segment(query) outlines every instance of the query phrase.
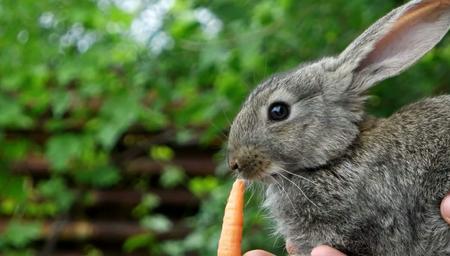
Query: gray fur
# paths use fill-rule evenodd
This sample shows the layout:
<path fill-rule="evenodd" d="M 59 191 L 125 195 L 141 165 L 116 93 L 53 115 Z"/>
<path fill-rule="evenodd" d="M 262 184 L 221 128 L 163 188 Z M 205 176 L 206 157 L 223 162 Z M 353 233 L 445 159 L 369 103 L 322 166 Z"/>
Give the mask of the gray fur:
<path fill-rule="evenodd" d="M 379 81 L 397 74 L 408 67 L 440 41 L 450 27 L 450 0 L 416 0 L 396 9 L 378 21 L 357 39 L 339 56 L 324 59 L 305 65 L 287 73 L 275 75 L 257 87 L 248 98 L 232 125 L 229 137 L 228 149 L 230 161 L 238 162 L 240 175 L 247 179 L 259 179 L 268 183 L 266 204 L 277 223 L 277 231 L 294 244 L 298 254 L 308 255 L 314 247 L 323 244 L 330 245 L 350 255 L 450 255 L 450 226 L 440 217 L 439 208 L 440 201 L 450 190 L 450 96 L 442 96 L 423 100 L 408 106 L 386 119 L 375 119 L 364 114 L 365 91 Z M 291 116 L 286 120 L 278 123 L 267 119 L 268 106 L 275 101 L 283 101 L 291 105 Z M 415 16 L 406 23 L 400 21 L 412 13 L 426 9 L 430 10 Z"/>

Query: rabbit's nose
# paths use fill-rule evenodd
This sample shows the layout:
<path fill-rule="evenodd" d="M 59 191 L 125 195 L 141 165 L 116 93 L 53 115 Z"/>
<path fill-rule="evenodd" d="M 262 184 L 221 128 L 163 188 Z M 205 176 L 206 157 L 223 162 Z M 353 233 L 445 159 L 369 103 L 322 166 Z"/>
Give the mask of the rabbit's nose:
<path fill-rule="evenodd" d="M 232 170 L 239 170 L 239 164 L 237 160 L 235 159 L 230 159 L 228 165 L 229 163 L 229 168 Z"/>

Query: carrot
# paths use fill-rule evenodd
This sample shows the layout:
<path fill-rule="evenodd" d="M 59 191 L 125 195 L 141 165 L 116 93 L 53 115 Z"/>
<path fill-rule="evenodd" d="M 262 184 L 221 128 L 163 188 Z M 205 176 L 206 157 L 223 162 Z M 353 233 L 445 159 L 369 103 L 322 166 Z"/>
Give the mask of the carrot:
<path fill-rule="evenodd" d="M 245 184 L 243 180 L 238 179 L 234 183 L 227 202 L 225 209 L 221 234 L 219 241 L 218 250 L 218 256 L 241 256 L 241 245 L 243 225 L 244 192 Z"/>

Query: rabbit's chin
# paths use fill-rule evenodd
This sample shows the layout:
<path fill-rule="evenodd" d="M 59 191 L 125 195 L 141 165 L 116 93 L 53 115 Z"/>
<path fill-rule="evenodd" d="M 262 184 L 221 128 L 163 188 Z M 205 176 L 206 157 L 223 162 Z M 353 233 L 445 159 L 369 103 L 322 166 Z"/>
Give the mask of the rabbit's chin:
<path fill-rule="evenodd" d="M 238 176 L 238 178 L 244 179 L 250 181 L 255 181 L 269 184 L 273 182 L 273 180 L 276 175 L 277 174 L 273 174 L 266 172 L 268 171 L 261 171 L 254 173 L 250 174 L 246 173 L 240 173 Z"/>

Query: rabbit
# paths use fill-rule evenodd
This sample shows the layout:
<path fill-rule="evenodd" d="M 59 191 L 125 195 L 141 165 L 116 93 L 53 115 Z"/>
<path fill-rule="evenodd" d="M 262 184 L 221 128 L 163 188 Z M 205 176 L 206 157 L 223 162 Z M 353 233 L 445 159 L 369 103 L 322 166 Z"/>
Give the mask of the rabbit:
<path fill-rule="evenodd" d="M 450 28 L 450 0 L 413 0 L 395 9 L 377 21 L 344 50 L 341 54 L 305 64 L 287 72 L 273 75 L 255 88 L 248 97 L 231 125 L 227 147 L 228 166 L 240 177 L 250 182 L 256 181 L 265 185 L 265 199 L 264 203 L 275 223 L 275 229 L 293 248 L 297 255 L 310 255 L 313 248 L 319 245 L 331 246 L 349 255 L 380 255 L 384 256 L 409 255 L 450 255 L 450 226 L 440 217 L 439 203 L 450 190 L 450 94 L 426 99 L 407 106 L 385 119 L 372 118 L 363 111 L 368 89 L 385 79 L 396 75 L 409 67 L 438 43 Z"/>

